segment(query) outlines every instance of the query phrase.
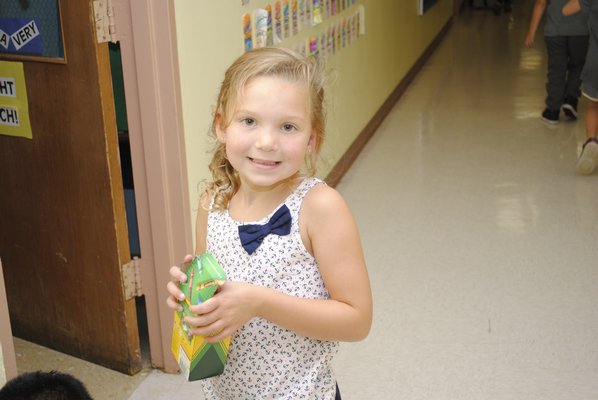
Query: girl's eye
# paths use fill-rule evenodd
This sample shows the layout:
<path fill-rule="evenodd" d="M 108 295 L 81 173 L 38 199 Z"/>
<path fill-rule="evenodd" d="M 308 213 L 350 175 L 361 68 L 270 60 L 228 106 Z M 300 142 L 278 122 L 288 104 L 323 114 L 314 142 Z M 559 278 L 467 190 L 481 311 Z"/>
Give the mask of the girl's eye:
<path fill-rule="evenodd" d="M 255 124 L 255 120 L 252 118 L 245 118 L 241 120 L 241 123 L 246 126 L 253 126 Z"/>
<path fill-rule="evenodd" d="M 282 126 L 282 130 L 285 132 L 291 132 L 297 129 L 296 128 L 294 125 L 290 124 L 283 124 Z"/>

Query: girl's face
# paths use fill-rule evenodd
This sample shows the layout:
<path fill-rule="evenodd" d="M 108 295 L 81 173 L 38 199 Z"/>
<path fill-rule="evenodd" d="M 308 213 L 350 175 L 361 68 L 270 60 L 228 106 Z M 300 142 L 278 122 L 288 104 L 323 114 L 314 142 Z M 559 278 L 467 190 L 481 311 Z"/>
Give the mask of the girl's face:
<path fill-rule="evenodd" d="M 238 173 L 241 180 L 241 184 L 259 189 L 270 188 L 296 174 L 303 164 L 306 155 L 315 145 L 315 135 L 312 128 L 309 106 L 309 94 L 307 88 L 279 77 L 264 76 L 251 79 L 246 85 L 243 93 L 239 96 L 237 106 L 227 127 L 222 126 L 223 120 L 216 124 L 216 132 L 219 141 L 225 144 L 227 157 L 231 164 Z"/>

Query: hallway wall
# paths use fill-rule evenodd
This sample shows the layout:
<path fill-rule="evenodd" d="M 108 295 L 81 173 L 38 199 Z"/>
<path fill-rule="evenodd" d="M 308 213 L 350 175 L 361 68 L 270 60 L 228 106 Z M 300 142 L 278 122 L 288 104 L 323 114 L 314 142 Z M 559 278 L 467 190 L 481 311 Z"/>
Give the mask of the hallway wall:
<path fill-rule="evenodd" d="M 347 11 L 351 13 L 362 4 L 365 9 L 365 35 L 360 37 L 357 42 L 330 57 L 326 65 L 333 71 L 328 87 L 328 128 L 323 150 L 323 161 L 319 167 L 319 176 L 324 177 L 339 159 L 439 32 L 451 18 L 453 11 L 453 0 L 440 0 L 422 16 L 417 15 L 417 1 L 375 0 L 359 0 Z M 187 154 L 188 178 L 191 208 L 194 214 L 198 197 L 198 183 L 207 178 L 210 146 L 208 134 L 214 103 L 226 67 L 243 52 L 241 24 L 243 14 L 271 3 L 275 1 L 253 0 L 243 7 L 241 0 L 212 2 L 189 0 L 179 0 L 175 4 L 183 115 Z M 283 45 L 291 47 L 299 40 L 304 40 L 306 35 L 301 32 L 295 37 L 283 41 Z"/>

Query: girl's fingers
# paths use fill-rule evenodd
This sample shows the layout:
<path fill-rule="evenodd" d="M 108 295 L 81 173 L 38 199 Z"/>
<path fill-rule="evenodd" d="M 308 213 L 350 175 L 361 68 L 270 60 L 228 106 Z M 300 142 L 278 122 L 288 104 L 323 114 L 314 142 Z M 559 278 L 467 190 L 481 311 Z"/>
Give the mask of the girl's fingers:
<path fill-rule="evenodd" d="M 217 322 L 217 318 L 213 315 L 208 314 L 206 315 L 199 315 L 191 317 L 189 316 L 185 317 L 185 324 L 192 326 L 197 329 L 205 328 Z M 207 332 L 201 333 L 206 334 Z"/>
<path fill-rule="evenodd" d="M 172 296 L 168 296 L 167 300 L 166 301 L 168 306 L 172 309 L 178 311 L 182 311 L 182 307 L 176 299 Z"/>
<path fill-rule="evenodd" d="M 223 340 L 228 337 L 232 336 L 233 332 L 229 332 L 226 330 L 221 330 L 218 332 L 213 332 L 212 330 L 211 334 L 207 335 L 205 339 L 206 343 L 216 343 Z"/>
<path fill-rule="evenodd" d="M 174 282 L 171 281 L 167 283 L 167 289 L 171 296 L 172 296 L 181 301 L 185 300 L 185 296 L 183 292 L 178 288 L 178 284 Z"/>
<path fill-rule="evenodd" d="M 171 281 L 177 283 L 186 281 L 186 274 L 182 272 L 182 271 L 179 266 L 172 266 L 169 271 L 171 277 Z"/>
<path fill-rule="evenodd" d="M 220 327 L 218 323 L 214 323 L 207 326 L 194 327 L 190 329 L 190 333 L 197 336 L 204 336 L 206 341 L 212 343 L 222 340 L 228 336 L 231 336 L 221 327 Z"/>
<path fill-rule="evenodd" d="M 211 298 L 200 304 L 196 305 L 191 305 L 190 307 L 190 311 L 197 315 L 206 315 L 218 308 L 218 302 L 213 299 L 215 298 Z"/>
<path fill-rule="evenodd" d="M 170 295 L 166 300 L 167 305 L 172 309 L 179 311 L 182 311 L 182 306 L 178 302 L 185 300 L 185 296 L 183 292 L 179 289 L 179 284 L 186 281 L 187 277 L 183 270 L 178 266 L 172 266 L 169 270 L 169 272 L 171 279 L 167 284 L 167 290 Z M 189 264 L 193 259 L 193 255 L 186 255 L 184 258 L 183 264 Z"/>

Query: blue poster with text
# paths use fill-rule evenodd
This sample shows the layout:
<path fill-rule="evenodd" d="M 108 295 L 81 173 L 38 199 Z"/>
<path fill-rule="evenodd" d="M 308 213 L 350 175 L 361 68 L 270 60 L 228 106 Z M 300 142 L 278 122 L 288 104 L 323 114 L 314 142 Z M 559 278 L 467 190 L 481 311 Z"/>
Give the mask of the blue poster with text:
<path fill-rule="evenodd" d="M 27 18 L 0 18 L 0 53 L 9 53 L 31 55 L 43 55 L 43 50 L 42 36 L 39 30 L 39 25 L 35 19 Z"/>

